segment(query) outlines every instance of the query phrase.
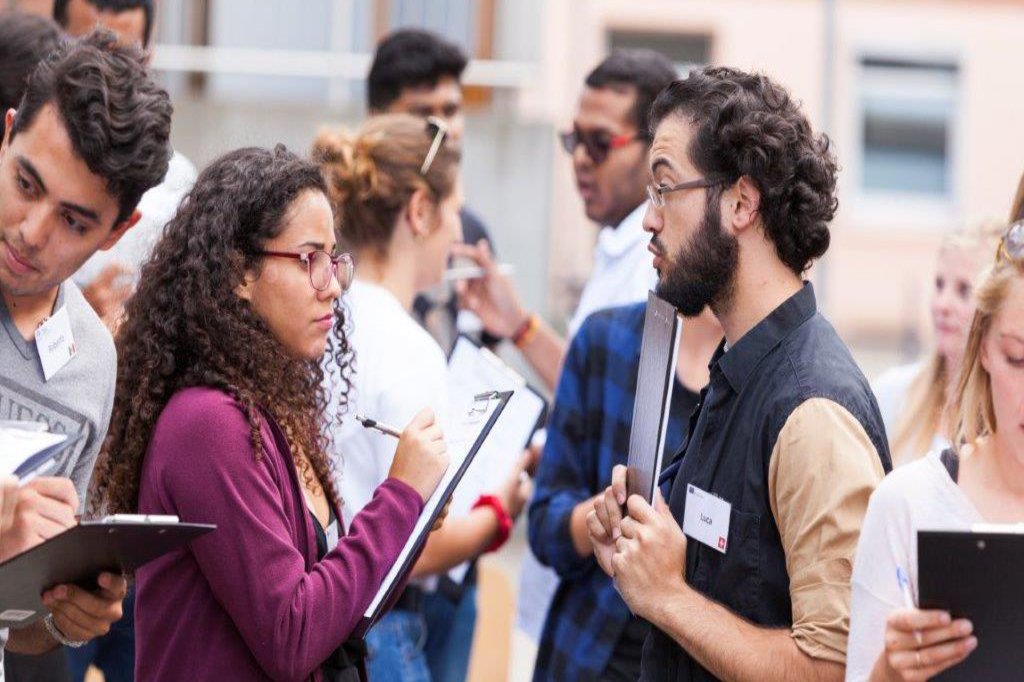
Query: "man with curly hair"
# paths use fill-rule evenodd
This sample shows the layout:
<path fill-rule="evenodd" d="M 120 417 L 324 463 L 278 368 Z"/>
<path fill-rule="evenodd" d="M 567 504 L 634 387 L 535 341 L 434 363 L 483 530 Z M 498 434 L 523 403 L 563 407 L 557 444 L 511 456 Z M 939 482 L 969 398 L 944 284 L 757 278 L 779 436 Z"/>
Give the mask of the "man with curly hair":
<path fill-rule="evenodd" d="M 50 503 L 52 523 L 38 529 L 36 543 L 75 523 L 74 514 L 85 494 L 97 453 L 107 431 L 113 400 L 116 358 L 112 338 L 69 277 L 97 250 L 110 248 L 140 219 L 136 208 L 143 193 L 161 181 L 168 168 L 171 107 L 167 93 L 148 77 L 138 48 L 118 47 L 114 34 L 99 31 L 79 42 L 63 45 L 42 62 L 31 75 L 18 108 L 5 111 L 5 133 L 0 150 L 0 330 L 0 418 L 41 422 L 51 430 L 83 436 L 59 458 L 55 474 L 75 484 L 61 504 Z M 126 586 L 123 577 L 104 574 L 95 593 L 73 586 L 60 586 L 43 597 L 51 612 L 46 621 L 11 630 L 8 651 L 36 655 L 54 649 L 60 643 L 78 645 L 106 632 L 120 617 Z"/>
<path fill-rule="evenodd" d="M 653 506 L 637 495 L 626 498 L 624 466 L 614 470 L 612 484 L 587 518 L 596 556 L 633 612 L 653 624 L 643 654 L 641 680 L 841 680 L 844 673 L 852 559 L 869 496 L 891 465 L 881 418 L 868 384 L 834 329 L 817 310 L 812 286 L 802 275 L 829 245 L 829 223 L 835 211 L 836 163 L 825 137 L 816 135 L 787 90 L 762 75 L 715 67 L 698 70 L 661 92 L 650 114 L 654 140 L 648 157 L 654 179 L 645 220 L 660 294 L 688 316 L 710 306 L 722 324 L 726 338 L 712 359 L 709 379 L 678 456 L 662 477 L 668 503 L 658 495 Z"/>

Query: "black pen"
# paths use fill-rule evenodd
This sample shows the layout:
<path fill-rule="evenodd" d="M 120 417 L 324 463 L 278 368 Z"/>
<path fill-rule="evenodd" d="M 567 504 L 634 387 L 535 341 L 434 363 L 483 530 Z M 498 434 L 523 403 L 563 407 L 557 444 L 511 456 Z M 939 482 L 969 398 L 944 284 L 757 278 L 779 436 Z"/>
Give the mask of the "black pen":
<path fill-rule="evenodd" d="M 372 429 L 384 434 L 397 438 L 401 438 L 401 432 L 393 427 L 378 421 L 356 414 L 355 418 L 362 426 L 368 429 Z"/>

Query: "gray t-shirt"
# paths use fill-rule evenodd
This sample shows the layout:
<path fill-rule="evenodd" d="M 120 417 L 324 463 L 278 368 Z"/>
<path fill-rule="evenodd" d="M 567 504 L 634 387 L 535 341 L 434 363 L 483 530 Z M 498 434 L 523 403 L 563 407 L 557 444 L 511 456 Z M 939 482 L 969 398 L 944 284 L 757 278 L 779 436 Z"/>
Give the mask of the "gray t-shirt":
<path fill-rule="evenodd" d="M 99 449 L 106 434 L 112 409 L 116 376 L 116 353 L 111 335 L 86 301 L 76 285 L 69 281 L 61 285 L 54 310 L 66 305 L 78 353 L 46 382 L 35 342 L 25 340 L 18 331 L 1 296 L 0 299 L 0 420 L 28 420 L 45 422 L 50 431 L 85 435 L 76 444 L 63 453 L 52 475 L 68 477 L 74 482 L 83 510 L 88 485 Z M 3 680 L 2 651 L 0 647 L 0 680 Z M 0 645 L 6 641 L 6 630 L 0 633 Z"/>

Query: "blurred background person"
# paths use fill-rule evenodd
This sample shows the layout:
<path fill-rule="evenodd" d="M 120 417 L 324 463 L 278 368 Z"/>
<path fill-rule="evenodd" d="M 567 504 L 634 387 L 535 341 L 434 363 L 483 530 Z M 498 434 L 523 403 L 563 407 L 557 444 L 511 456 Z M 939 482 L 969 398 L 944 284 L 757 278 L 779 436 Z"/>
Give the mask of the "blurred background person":
<path fill-rule="evenodd" d="M 678 75 L 672 62 L 653 50 L 635 49 L 614 51 L 587 75 L 571 129 L 560 134 L 561 145 L 572 160 L 576 184 L 588 219 L 601 226 L 594 252 L 594 270 L 587 281 L 567 330 L 569 340 L 589 314 L 602 308 L 645 300 L 655 281 L 642 223 L 649 174 L 645 159 L 651 142 L 646 119 L 656 95 Z M 566 340 L 536 314 L 526 310 L 510 277 L 498 273 L 487 244 L 468 244 L 455 248 L 456 255 L 472 259 L 486 271 L 484 277 L 466 281 L 459 286 L 464 307 L 479 316 L 487 332 L 511 341 L 550 391 L 555 388 L 567 345 Z"/>
<path fill-rule="evenodd" d="M 547 612 L 533 676 L 535 682 L 566 680 L 638 680 L 642 647 L 650 626 L 631 614 L 609 577 L 597 567 L 585 521 L 596 496 L 602 493 L 615 465 L 626 464 L 636 395 L 646 303 L 603 309 L 587 317 L 570 344 L 547 428 L 547 438 L 537 472 L 537 489 L 529 510 L 529 539 L 534 555 L 559 575 L 558 589 Z M 669 462 L 685 437 L 688 420 L 709 377 L 708 365 L 722 337 L 722 327 L 709 308 L 684 322 L 680 338 L 675 381 L 666 429 L 664 462 Z"/>
<path fill-rule="evenodd" d="M 997 224 L 983 223 L 972 228 L 955 232 L 944 239 L 938 253 L 930 306 L 934 346 L 926 358 L 914 364 L 892 368 L 881 375 L 872 384 L 886 428 L 894 467 L 924 456 L 931 449 L 948 446 L 943 416 L 951 387 L 958 375 L 959 365 L 974 312 L 974 284 L 991 255 L 1005 226 Z"/>
<path fill-rule="evenodd" d="M 133 291 L 141 264 L 145 261 L 166 224 L 173 216 L 182 198 L 195 180 L 197 170 L 184 155 L 175 151 L 163 181 L 144 195 L 138 209 L 142 217 L 133 230 L 113 248 L 96 254 L 80 268 L 74 277 L 87 299 L 111 331 L 115 332 L 125 302 Z M 153 0 L 54 0 L 53 17 L 70 37 L 79 38 L 99 26 L 113 31 L 121 44 L 137 46 L 148 53 L 155 20 Z M 83 661 L 95 654 L 74 652 Z M 80 680 L 84 670 L 79 663 L 76 675 Z M 124 623 L 121 627 L 128 627 L 131 623 Z"/>
<path fill-rule="evenodd" d="M 463 200 L 457 147 L 448 139 L 446 126 L 440 119 L 388 113 L 370 118 L 354 137 L 341 131 L 323 130 L 314 144 L 313 155 L 322 165 L 332 197 L 340 242 L 353 251 L 359 272 L 345 301 L 351 313 L 351 342 L 355 359 L 348 411 L 390 424 L 405 423 L 424 407 L 431 407 L 443 426 L 449 419 L 447 362 L 442 348 L 412 317 L 414 296 L 439 283 L 448 261 L 451 245 L 461 238 L 459 211 Z M 439 582 L 448 570 L 503 545 L 530 492 L 529 482 L 519 480 L 525 463 L 521 457 L 519 465 L 492 495 L 484 496 L 468 514 L 453 513 L 443 528 L 431 536 L 412 573 L 419 581 L 407 587 L 394 606 L 366 636 L 370 680 L 465 680 L 476 617 L 476 588 L 471 585 L 454 598 L 442 593 Z M 364 506 L 386 475 L 394 454 L 394 439 L 366 429 L 352 418 L 335 429 L 333 456 L 346 522 Z"/>
<path fill-rule="evenodd" d="M 25 91 L 27 78 L 42 59 L 59 45 L 61 38 L 59 28 L 47 18 L 32 14 L 15 11 L 0 11 L 0 116 L 5 116 L 8 110 L 17 108 Z M 0 135 L 5 131 L 5 122 L 0 122 Z"/>
<path fill-rule="evenodd" d="M 960 372 L 954 383 L 948 421 L 948 439 L 954 446 L 936 450 L 886 477 L 872 496 L 859 542 L 852 579 L 852 602 L 847 681 L 927 680 L 962 661 L 980 644 L 969 619 L 953 619 L 949 613 L 906 608 L 902 586 L 895 577 L 899 568 L 909 577 L 911 595 L 918 593 L 917 530 L 968 530 L 977 523 L 1024 523 L 1024 289 L 1024 222 L 1014 222 L 1001 241 L 995 264 L 982 280 L 976 291 L 977 310 L 970 330 Z"/>
<path fill-rule="evenodd" d="M 469 58 L 459 46 L 430 31 L 409 28 L 396 31 L 388 35 L 378 43 L 367 79 L 367 103 L 371 116 L 386 113 L 405 113 L 424 118 L 432 116 L 442 120 L 447 127 L 451 143 L 461 149 L 465 123 L 461 79 Z M 458 331 L 457 301 L 450 290 L 444 291 L 440 284 L 431 291 L 417 294 L 412 308 L 419 319 L 445 350 L 450 348 Z M 475 245 L 484 240 L 493 250 L 493 243 L 483 220 L 463 203 L 459 211 L 462 228 L 462 241 Z M 484 341 L 492 345 L 497 339 L 490 337 Z"/>

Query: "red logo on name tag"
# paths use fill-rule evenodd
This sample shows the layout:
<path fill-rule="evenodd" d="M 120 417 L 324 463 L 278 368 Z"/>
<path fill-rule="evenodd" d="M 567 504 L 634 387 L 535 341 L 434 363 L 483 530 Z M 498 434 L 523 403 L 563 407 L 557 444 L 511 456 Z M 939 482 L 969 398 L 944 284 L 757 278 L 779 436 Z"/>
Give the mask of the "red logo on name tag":
<path fill-rule="evenodd" d="M 719 550 L 725 550 L 726 546 L 726 538 L 720 536 L 718 540 L 718 546 Z"/>

